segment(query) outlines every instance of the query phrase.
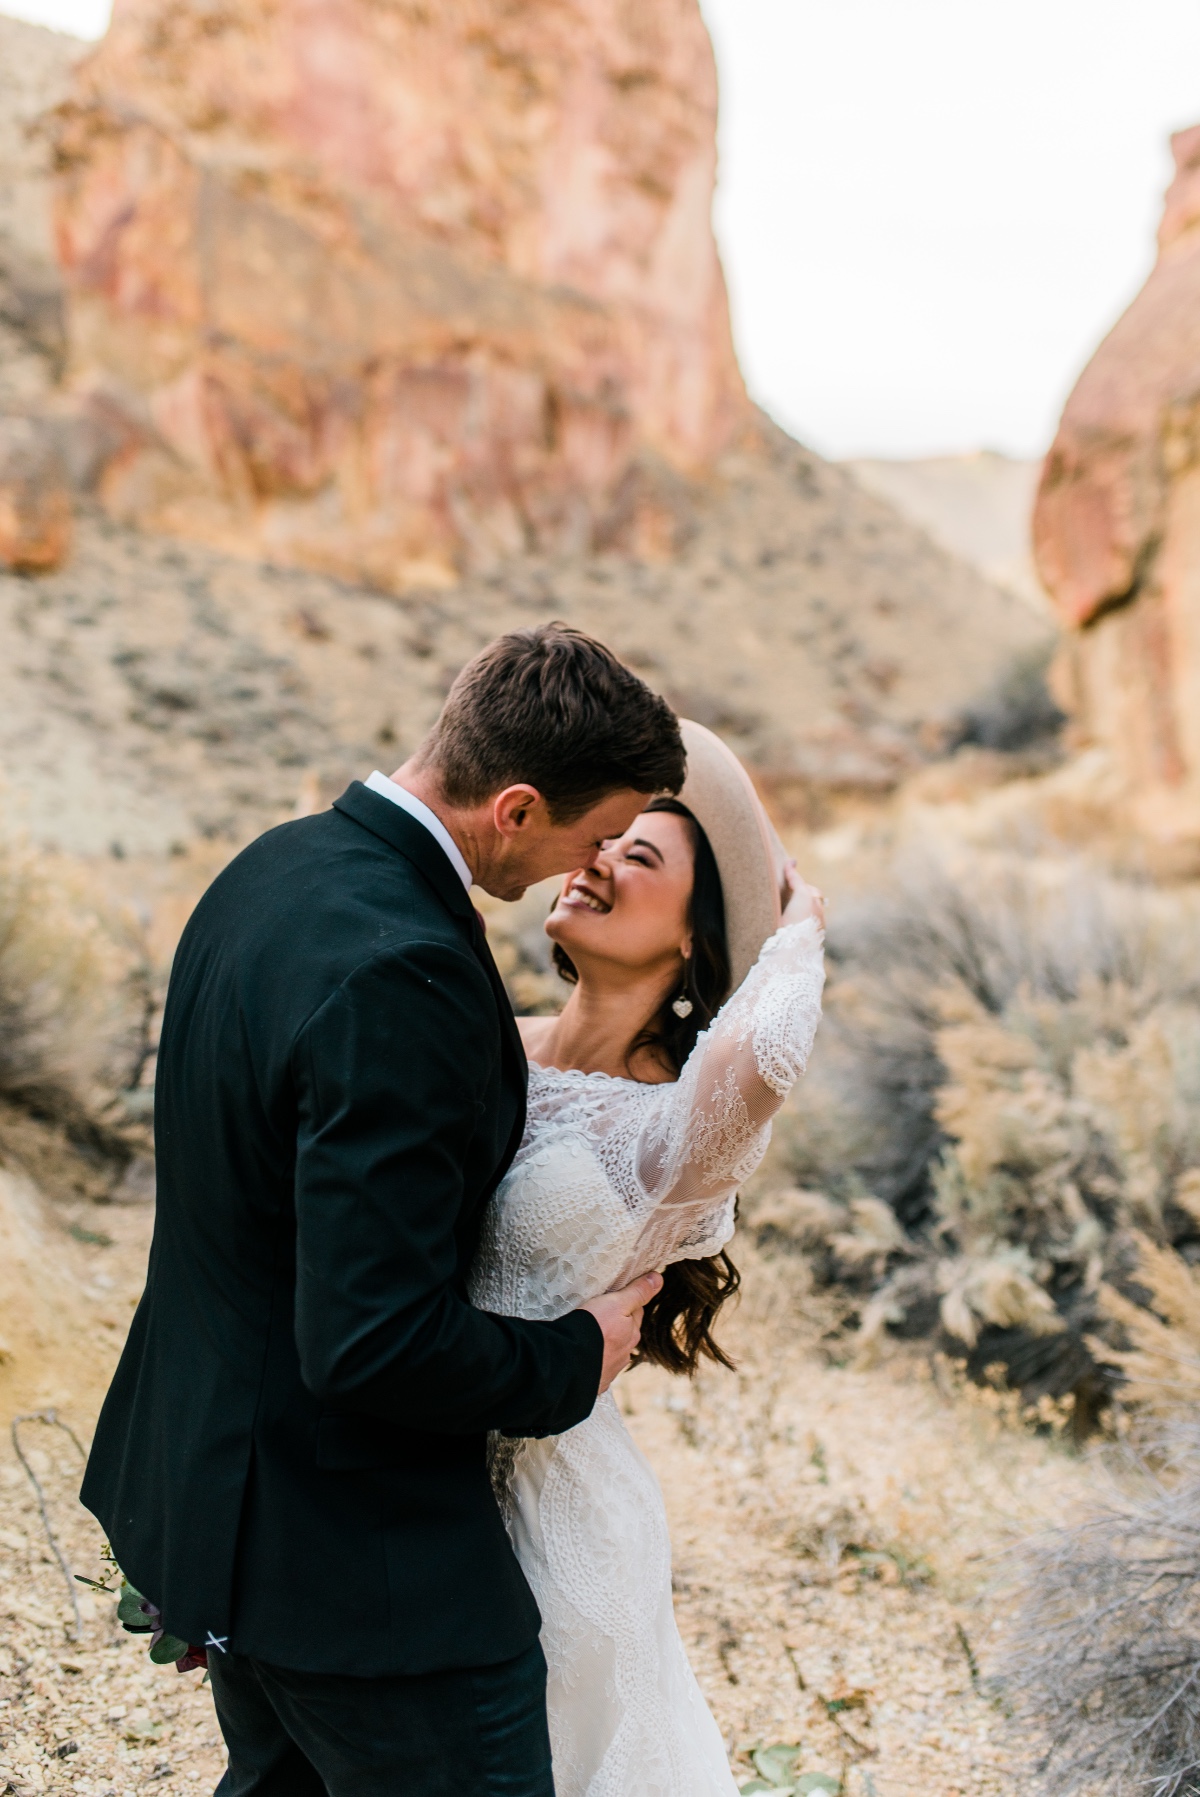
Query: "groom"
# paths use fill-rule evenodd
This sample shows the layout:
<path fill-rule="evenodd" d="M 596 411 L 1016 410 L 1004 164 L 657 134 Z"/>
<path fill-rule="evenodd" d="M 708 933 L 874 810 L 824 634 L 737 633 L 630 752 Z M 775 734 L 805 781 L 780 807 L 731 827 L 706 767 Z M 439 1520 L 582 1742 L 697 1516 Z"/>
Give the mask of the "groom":
<path fill-rule="evenodd" d="M 586 862 L 599 841 L 621 835 L 650 795 L 682 786 L 685 755 L 670 709 L 598 642 L 558 623 L 501 637 L 462 671 L 428 740 L 395 775 L 352 784 L 330 811 L 268 832 L 236 858 L 206 892 L 182 937 L 171 977 L 155 1088 L 158 1208 L 146 1287 L 99 1423 L 83 1490 L 129 1580 L 160 1608 L 165 1629 L 206 1650 L 229 1761 L 222 1797 L 552 1797 L 539 1619 L 489 1487 L 485 1435 L 544 1436 L 575 1426 L 631 1356 L 656 1274 L 551 1323 L 505 1319 L 472 1308 L 465 1287 L 485 1205 L 514 1156 L 524 1125 L 526 1067 L 520 1039 L 468 891 L 473 882 L 501 899 Z"/>

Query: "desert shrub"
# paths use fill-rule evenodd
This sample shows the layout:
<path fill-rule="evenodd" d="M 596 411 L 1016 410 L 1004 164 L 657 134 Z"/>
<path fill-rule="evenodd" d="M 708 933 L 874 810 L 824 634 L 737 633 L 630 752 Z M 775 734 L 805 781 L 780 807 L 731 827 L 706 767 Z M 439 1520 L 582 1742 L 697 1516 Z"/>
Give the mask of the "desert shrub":
<path fill-rule="evenodd" d="M 0 843 L 0 1100 L 77 1121 L 102 1116 L 117 1091 L 133 1082 L 143 1053 L 149 997 L 146 966 L 133 933 L 118 917 L 103 915 L 80 881 L 58 872 L 27 846 Z"/>
<path fill-rule="evenodd" d="M 966 709 L 953 735 L 954 746 L 969 744 L 1009 753 L 1041 747 L 1053 742 L 1067 721 L 1053 696 L 1047 678 L 1055 645 L 1052 641 L 1029 650 L 1014 658 L 992 685 Z"/>
<path fill-rule="evenodd" d="M 1121 1370 L 1121 1400 L 1131 1418 L 1195 1418 L 1200 1408 L 1200 1277 L 1182 1256 L 1140 1234 L 1133 1238 L 1134 1257 L 1132 1290 L 1138 1301 L 1105 1283 L 1098 1294 L 1101 1314 L 1119 1328 L 1122 1346 L 1105 1345 L 1103 1355 Z"/>
<path fill-rule="evenodd" d="M 1200 1449 L 1194 1434 L 1168 1443 L 1156 1469 L 1144 1463 L 1135 1482 L 1080 1524 L 1047 1532 L 1022 1546 L 1014 1557 L 1014 1619 L 999 1662 L 999 1686 L 1036 1758 L 1033 1770 L 1056 1796 L 1180 1797 L 1200 1791 Z"/>
<path fill-rule="evenodd" d="M 1001 1361 L 1030 1393 L 1075 1391 L 1090 1423 L 1114 1383 L 1129 1324 L 1120 1304 L 1144 1308 L 1146 1289 L 1137 1285 L 1135 1231 L 1151 1245 L 1200 1257 L 1200 920 L 1187 900 L 1102 880 L 1084 870 L 1051 880 L 998 860 L 980 860 L 959 876 L 931 869 L 898 877 L 888 897 L 861 902 L 830 931 L 834 977 L 820 1051 L 789 1125 L 790 1169 L 800 1185 L 823 1192 L 836 1211 L 823 1242 L 832 1273 L 864 1289 L 863 1346 L 891 1330 L 938 1325 L 982 1370 Z M 882 1231 L 862 1208 L 865 1196 L 890 1206 L 906 1232 L 881 1255 Z M 846 1238 L 858 1232 L 864 1244 L 857 1258 Z"/>

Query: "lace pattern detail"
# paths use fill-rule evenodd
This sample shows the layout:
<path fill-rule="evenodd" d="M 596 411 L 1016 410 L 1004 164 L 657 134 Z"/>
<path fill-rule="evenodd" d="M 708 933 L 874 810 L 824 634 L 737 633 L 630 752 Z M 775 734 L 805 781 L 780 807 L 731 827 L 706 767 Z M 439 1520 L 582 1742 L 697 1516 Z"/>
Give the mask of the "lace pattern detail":
<path fill-rule="evenodd" d="M 797 958 L 773 977 L 775 960 L 781 949 L 780 933 L 769 941 L 762 953 L 753 1027 L 754 1054 L 759 1075 L 782 1101 L 805 1070 L 820 1007 L 824 976 L 823 964 L 815 958 Z"/>
<path fill-rule="evenodd" d="M 610 1393 L 601 1398 L 589 1420 L 551 1442 L 532 1442 L 515 1463 L 507 1506 L 514 1543 L 543 1617 L 542 1641 L 548 1664 L 547 1705 L 557 1797 L 737 1797 L 723 1742 L 689 1665 L 674 1618 L 671 1596 L 670 1544 L 662 1498 L 654 1474 L 626 1431 Z"/>
<path fill-rule="evenodd" d="M 595 1073 L 565 1072 L 531 1064 L 526 1131 L 517 1157 L 488 1211 L 472 1278 L 473 1302 L 505 1314 L 551 1318 L 649 1268 L 717 1252 L 732 1233 L 732 1195 L 759 1164 L 769 1142 L 771 1118 L 806 1063 L 819 1018 L 823 978 L 821 933 L 813 920 L 781 929 L 770 939 L 747 978 L 699 1039 L 677 1082 L 651 1085 Z"/>

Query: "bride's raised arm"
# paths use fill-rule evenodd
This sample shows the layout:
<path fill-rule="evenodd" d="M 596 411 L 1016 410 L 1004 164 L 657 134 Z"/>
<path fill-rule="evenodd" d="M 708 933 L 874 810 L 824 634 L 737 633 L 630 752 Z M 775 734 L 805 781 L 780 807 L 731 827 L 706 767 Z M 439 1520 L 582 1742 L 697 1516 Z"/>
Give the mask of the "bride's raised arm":
<path fill-rule="evenodd" d="M 675 1083 L 639 1086 L 613 1079 L 588 1096 L 589 1135 L 610 1180 L 642 1227 L 618 1282 L 674 1260 L 690 1260 L 719 1251 L 733 1234 L 733 1196 L 765 1155 L 772 1117 L 804 1070 L 821 1015 L 821 991 L 825 982 L 825 934 L 819 917 L 801 910 L 805 893 L 819 905 L 819 894 L 798 886 L 775 936 L 769 936 L 749 973 L 699 1038 Z"/>
<path fill-rule="evenodd" d="M 735 1188 L 757 1166 L 765 1147 L 764 1130 L 805 1068 L 820 1017 L 823 982 L 823 931 L 812 916 L 781 928 L 766 942 L 753 968 L 697 1042 L 677 1082 L 659 1089 L 637 1147 L 638 1181 L 657 1205 L 687 1203 L 702 1195 Z"/>
<path fill-rule="evenodd" d="M 677 1082 L 656 1087 L 644 1108 L 637 1136 L 623 1144 L 627 1154 L 625 1189 L 636 1188 L 647 1224 L 638 1251 L 639 1268 L 716 1252 L 732 1234 L 732 1195 L 762 1160 L 771 1119 L 806 1066 L 820 1016 L 823 981 L 823 932 L 816 916 L 783 926 L 767 941 L 751 971 L 698 1040 Z"/>

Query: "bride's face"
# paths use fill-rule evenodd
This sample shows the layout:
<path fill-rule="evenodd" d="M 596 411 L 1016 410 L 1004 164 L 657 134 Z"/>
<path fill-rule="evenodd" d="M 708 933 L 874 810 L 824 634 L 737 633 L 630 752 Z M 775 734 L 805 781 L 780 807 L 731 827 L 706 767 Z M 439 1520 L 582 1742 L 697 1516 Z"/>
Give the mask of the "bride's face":
<path fill-rule="evenodd" d="M 694 877 L 694 852 L 688 821 L 669 812 L 642 812 L 622 837 L 602 844 L 585 867 L 567 876 L 545 927 L 552 940 L 561 945 L 582 973 L 588 961 L 613 963 L 630 972 L 649 972 L 661 967 L 665 973 L 676 973 L 690 947 L 689 909 Z"/>

